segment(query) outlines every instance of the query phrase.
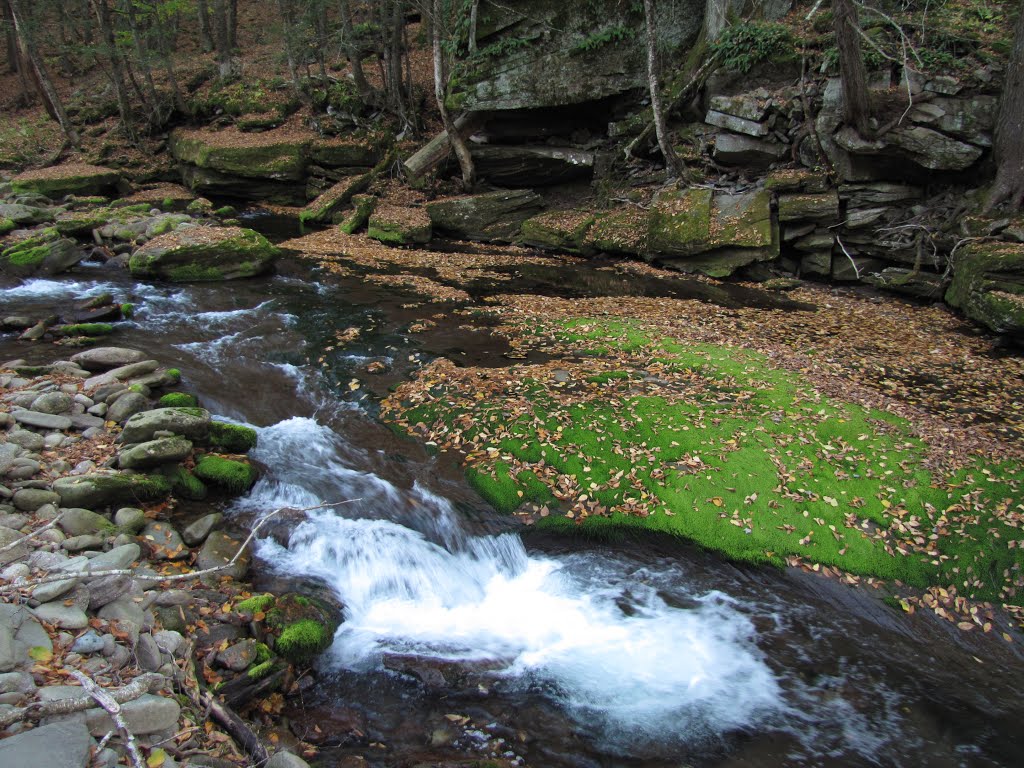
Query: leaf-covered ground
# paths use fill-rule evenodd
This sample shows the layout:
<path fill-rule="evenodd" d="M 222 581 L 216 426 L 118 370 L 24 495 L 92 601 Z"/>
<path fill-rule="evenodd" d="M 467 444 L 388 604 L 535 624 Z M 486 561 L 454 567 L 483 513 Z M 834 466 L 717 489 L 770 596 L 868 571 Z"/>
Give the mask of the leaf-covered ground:
<path fill-rule="evenodd" d="M 438 359 L 384 403 L 384 417 L 424 439 L 463 453 L 470 481 L 494 506 L 545 526 L 579 526 L 597 531 L 635 526 L 678 534 L 736 559 L 801 565 L 854 582 L 885 580 L 907 611 L 922 605 L 968 629 L 993 630 L 994 605 L 1023 617 L 1024 509 L 1020 445 L 1022 367 L 1019 355 L 1000 356 L 990 343 L 943 310 L 802 288 L 799 298 L 818 304 L 819 312 L 728 310 L 699 302 L 635 298 L 569 300 L 531 296 L 500 296 L 489 304 L 521 352 L 544 350 L 555 359 L 543 365 L 516 365 L 506 369 L 461 368 Z"/>

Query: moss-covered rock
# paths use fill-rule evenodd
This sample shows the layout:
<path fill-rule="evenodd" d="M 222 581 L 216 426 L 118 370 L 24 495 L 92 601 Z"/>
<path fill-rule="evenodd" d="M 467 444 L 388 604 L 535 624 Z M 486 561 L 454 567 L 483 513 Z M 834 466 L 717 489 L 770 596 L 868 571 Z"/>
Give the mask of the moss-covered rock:
<path fill-rule="evenodd" d="M 300 220 L 304 223 L 321 223 L 331 221 L 337 212 L 348 206 L 356 195 L 365 190 L 370 180 L 370 173 L 364 173 L 346 177 L 332 186 L 305 207 L 300 214 Z"/>
<path fill-rule="evenodd" d="M 139 277 L 157 277 L 175 282 L 214 281 L 251 277 L 269 270 L 280 251 L 264 237 L 253 230 L 234 227 L 213 227 L 203 226 L 188 228 L 157 237 L 136 251 L 130 258 L 129 266 L 133 275 Z"/>
<path fill-rule="evenodd" d="M 4 217 L 0 217 L 0 236 L 5 235 L 14 230 L 16 226 L 15 222 L 9 218 Z"/>
<path fill-rule="evenodd" d="M 116 504 L 131 504 L 162 499 L 170 493 L 171 485 L 167 478 L 157 475 L 113 473 L 109 474 L 94 473 L 86 475 L 60 478 L 53 482 L 53 490 L 61 496 L 61 506 L 71 508 L 97 509 Z"/>
<path fill-rule="evenodd" d="M 249 427 L 216 421 L 211 421 L 208 439 L 210 446 L 216 450 L 236 454 L 245 454 L 257 445 L 257 434 L 255 430 Z"/>
<path fill-rule="evenodd" d="M 194 471 L 196 477 L 229 493 L 237 495 L 244 493 L 250 489 L 256 481 L 258 474 L 257 469 L 247 462 L 210 454 L 206 454 L 197 461 Z"/>
<path fill-rule="evenodd" d="M 685 191 L 665 193 L 659 197 L 650 215 L 649 234 L 652 250 L 660 254 L 670 256 L 684 256 L 708 250 L 711 234 L 713 192 L 709 189 L 691 189 Z"/>
<path fill-rule="evenodd" d="M 373 142 L 356 140 L 348 138 L 336 138 L 332 139 L 321 139 L 313 141 L 309 150 L 310 159 L 314 164 L 329 168 L 370 168 L 376 165 L 383 157 L 380 147 Z"/>
<path fill-rule="evenodd" d="M 417 208 L 389 205 L 383 205 L 377 207 L 369 219 L 368 236 L 388 245 L 407 245 L 426 244 L 431 240 L 432 230 L 429 214 L 422 208 Z"/>
<path fill-rule="evenodd" d="M 162 407 L 172 407 L 193 408 L 198 406 L 198 399 L 193 395 L 187 393 L 175 392 L 164 394 L 157 403 Z"/>
<path fill-rule="evenodd" d="M 510 242 L 516 238 L 524 221 L 543 208 L 542 198 L 530 190 L 500 190 L 493 192 L 435 201 L 427 204 L 426 209 L 433 228 L 459 238 L 474 240 Z"/>
<path fill-rule="evenodd" d="M 330 646 L 338 624 L 338 617 L 335 609 L 320 599 L 289 593 L 275 599 L 272 608 L 266 611 L 267 625 L 277 634 L 273 649 L 285 659 L 297 664 L 307 664 Z"/>
<path fill-rule="evenodd" d="M 14 177 L 11 181 L 13 191 L 20 193 L 36 193 L 52 199 L 58 199 L 66 195 L 97 195 L 115 190 L 121 179 L 119 173 L 107 168 L 80 163 L 70 163 L 26 172 Z"/>
<path fill-rule="evenodd" d="M 962 310 L 967 316 L 996 332 L 1009 335 L 1018 340 L 1024 340 L 1024 244 L 999 242 L 995 243 L 973 243 L 961 250 L 953 265 L 953 280 L 945 296 L 947 303 Z"/>
<path fill-rule="evenodd" d="M 344 220 L 340 222 L 339 227 L 345 234 L 352 234 L 368 224 L 369 219 L 376 207 L 378 200 L 374 195 L 356 195 L 352 197 L 352 210 Z"/>
<path fill-rule="evenodd" d="M 169 472 L 168 477 L 171 484 L 173 493 L 180 498 L 199 501 L 206 498 L 208 490 L 205 484 L 193 475 L 191 471 L 181 466 L 176 466 Z"/>
<path fill-rule="evenodd" d="M 63 272 L 78 264 L 85 253 L 74 240 L 61 237 L 55 229 L 49 228 L 36 234 L 8 245 L 0 251 L 0 272 L 21 276 L 36 275 L 51 275 Z"/>
<path fill-rule="evenodd" d="M 77 323 L 61 326 L 57 326 L 51 329 L 54 334 L 65 337 L 82 336 L 96 337 L 112 334 L 115 327 L 109 323 Z"/>
<path fill-rule="evenodd" d="M 278 180 L 297 181 L 303 178 L 309 149 L 313 136 L 296 135 L 289 131 L 270 131 L 257 134 L 241 132 L 235 129 L 216 131 L 178 129 L 171 135 L 170 148 L 175 159 L 192 166 L 234 176 Z"/>
<path fill-rule="evenodd" d="M 526 220 L 521 227 L 520 240 L 524 244 L 557 251 L 577 254 L 586 252 L 584 245 L 586 236 L 595 219 L 595 215 L 589 211 L 555 211 L 544 213 Z"/>
<path fill-rule="evenodd" d="M 641 256 L 648 252 L 648 235 L 650 224 L 650 211 L 630 206 L 597 217 L 587 232 L 584 242 L 584 246 L 593 250 Z"/>
<path fill-rule="evenodd" d="M 121 435 L 121 441 L 128 444 L 145 442 L 154 439 L 158 432 L 167 432 L 185 437 L 197 441 L 202 441 L 207 437 L 211 421 L 209 412 L 201 408 L 164 407 L 140 412 L 133 415 L 125 422 Z"/>

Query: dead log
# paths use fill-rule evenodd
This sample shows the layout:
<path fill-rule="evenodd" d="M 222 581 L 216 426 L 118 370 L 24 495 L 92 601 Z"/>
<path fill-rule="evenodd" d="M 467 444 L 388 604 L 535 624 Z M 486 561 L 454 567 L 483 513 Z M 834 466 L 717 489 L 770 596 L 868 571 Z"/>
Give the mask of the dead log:
<path fill-rule="evenodd" d="M 447 131 L 442 131 L 408 159 L 403 162 L 403 168 L 408 177 L 413 180 L 421 178 L 435 168 L 447 158 L 451 149 Z M 456 129 L 463 138 L 467 137 L 482 124 L 481 116 L 477 113 L 468 113 L 457 118 L 454 123 Z"/>

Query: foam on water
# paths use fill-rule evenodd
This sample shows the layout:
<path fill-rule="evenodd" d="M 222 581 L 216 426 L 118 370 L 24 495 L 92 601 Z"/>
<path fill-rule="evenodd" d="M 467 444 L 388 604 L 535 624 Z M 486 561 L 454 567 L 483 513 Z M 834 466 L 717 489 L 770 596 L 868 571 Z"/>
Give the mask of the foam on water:
<path fill-rule="evenodd" d="M 42 278 L 34 278 L 23 281 L 20 285 L 3 289 L 1 293 L 6 300 L 21 299 L 45 299 L 68 298 L 83 299 L 93 297 L 105 292 L 113 292 L 117 290 L 117 286 L 111 283 L 88 281 L 57 280 Z"/>
<path fill-rule="evenodd" d="M 737 602 L 718 592 L 693 595 L 693 608 L 668 606 L 653 588 L 632 579 L 619 562 L 597 555 L 560 559 L 529 556 L 517 535 L 468 536 L 448 502 L 419 486 L 403 492 L 380 478 L 349 468 L 342 439 L 312 419 L 293 418 L 262 430 L 256 458 L 275 468 L 275 477 L 262 479 L 244 504 L 264 510 L 280 506 L 309 507 L 325 500 L 362 497 L 363 508 L 344 512 L 362 516 L 353 520 L 331 511 L 314 512 L 293 530 L 287 548 L 269 539 L 260 543 L 260 556 L 284 573 L 320 577 L 336 591 L 345 606 L 345 617 L 329 654 L 330 664 L 353 669 L 375 668 L 387 652 L 413 653 L 455 660 L 498 662 L 509 685 L 544 688 L 583 723 L 600 722 L 607 731 L 629 739 L 673 733 L 692 740 L 746 725 L 780 708 L 780 688 L 754 643 L 754 627 Z M 402 515 L 408 509 L 418 509 L 418 516 Z"/>

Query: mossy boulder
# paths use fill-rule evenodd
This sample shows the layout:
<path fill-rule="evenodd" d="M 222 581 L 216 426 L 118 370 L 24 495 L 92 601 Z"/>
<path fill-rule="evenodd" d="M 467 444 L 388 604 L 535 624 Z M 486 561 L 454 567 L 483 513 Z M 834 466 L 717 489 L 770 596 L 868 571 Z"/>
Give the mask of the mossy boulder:
<path fill-rule="evenodd" d="M 121 451 L 118 457 L 118 466 L 124 469 L 144 469 L 181 461 L 190 455 L 193 447 L 191 441 L 181 437 L 174 436 L 159 438 L 132 446 Z"/>
<path fill-rule="evenodd" d="M 4 217 L 0 217 L 0 236 L 5 235 L 12 231 L 16 228 L 16 223 L 11 219 Z"/>
<path fill-rule="evenodd" d="M 247 462 L 212 454 L 206 454 L 199 458 L 194 469 L 194 475 L 201 480 L 230 494 L 238 495 L 246 492 L 254 485 L 258 477 L 257 469 Z"/>
<path fill-rule="evenodd" d="M 339 623 L 339 616 L 335 607 L 320 599 L 291 593 L 274 598 L 272 606 L 264 608 L 267 625 L 275 634 L 274 650 L 285 659 L 296 664 L 308 664 L 329 647 Z"/>
<path fill-rule="evenodd" d="M 501 190 L 492 192 L 430 202 L 425 206 L 433 228 L 455 237 L 472 240 L 511 242 L 517 237 L 524 221 L 542 209 L 543 199 L 531 190 Z"/>
<path fill-rule="evenodd" d="M 520 241 L 524 244 L 557 251 L 577 254 L 589 251 L 584 245 L 586 236 L 596 217 L 592 212 L 572 210 L 568 211 L 554 211 L 541 214 L 528 219 L 521 226 Z"/>
<path fill-rule="evenodd" d="M 964 314 L 995 332 L 1008 335 L 1019 341 L 1024 341 L 1024 244 L 999 242 L 995 243 L 972 243 L 961 250 L 953 265 L 953 280 L 945 296 L 947 303 L 962 310 Z"/>
<path fill-rule="evenodd" d="M 713 191 L 709 189 L 691 189 L 678 192 L 669 192 L 661 195 L 652 209 L 649 226 L 649 234 L 652 250 L 665 256 L 686 256 L 708 250 L 711 234 Z"/>
<path fill-rule="evenodd" d="M 206 498 L 208 490 L 205 484 L 184 467 L 179 465 L 172 468 L 167 476 L 175 495 L 181 498 L 198 501 Z"/>
<path fill-rule="evenodd" d="M 11 180 L 12 190 L 17 193 L 33 193 L 42 195 L 51 199 L 58 199 L 67 195 L 98 195 L 116 190 L 121 180 L 120 174 L 116 171 L 106 168 L 82 163 L 70 163 L 21 173 Z"/>
<path fill-rule="evenodd" d="M 80 476 L 58 478 L 53 484 L 53 490 L 61 496 L 61 506 L 71 508 L 97 509 L 118 504 L 132 504 L 162 499 L 168 495 L 171 489 L 170 482 L 164 477 L 156 475 L 113 473 L 107 474 L 94 473 Z"/>
<path fill-rule="evenodd" d="M 158 236 L 136 251 L 130 258 L 129 267 L 134 276 L 166 279 L 173 282 L 218 281 L 256 276 L 270 269 L 280 251 L 259 233 L 245 228 L 198 226 Z"/>
<path fill-rule="evenodd" d="M 428 243 L 432 235 L 432 228 L 430 218 L 425 209 L 391 205 L 383 205 L 377 207 L 369 219 L 368 228 L 368 236 L 388 245 L 415 245 Z"/>
<path fill-rule="evenodd" d="M 233 128 L 219 131 L 195 130 L 175 130 L 171 136 L 170 147 L 173 157 L 179 161 L 195 167 L 233 176 L 284 181 L 298 181 L 303 178 L 307 160 L 307 153 L 313 137 L 288 131 L 269 131 L 262 133 L 243 133 Z"/>
<path fill-rule="evenodd" d="M 596 218 L 585 237 L 584 246 L 596 251 L 642 256 L 648 251 L 648 235 L 650 223 L 650 212 L 640 208 L 629 206 L 612 211 Z"/>
<path fill-rule="evenodd" d="M 187 393 L 174 392 L 163 395 L 158 401 L 159 406 L 164 407 L 174 407 L 193 408 L 198 407 L 198 399 L 193 395 Z"/>
<path fill-rule="evenodd" d="M 66 271 L 79 263 L 84 256 L 84 252 L 74 240 L 61 237 L 55 229 L 49 228 L 39 233 L 17 241 L 0 250 L 0 272 L 18 276 L 41 275 L 53 275 Z"/>
<path fill-rule="evenodd" d="M 378 198 L 372 195 L 356 195 L 352 197 L 352 203 L 353 207 L 351 211 L 339 224 L 339 228 L 346 234 L 352 234 L 363 227 L 367 225 L 370 217 L 376 208 Z"/>
<path fill-rule="evenodd" d="M 300 220 L 304 223 L 321 223 L 331 221 L 335 214 L 348 206 L 355 196 L 366 188 L 370 180 L 370 173 L 365 173 L 345 177 L 335 184 L 307 205 L 300 213 Z"/>
<path fill-rule="evenodd" d="M 255 430 L 249 427 L 216 421 L 211 421 L 208 440 L 211 447 L 218 451 L 236 454 L 245 454 L 257 445 L 257 434 Z"/>
<path fill-rule="evenodd" d="M 48 208 L 33 206 L 20 203 L 0 204 L 0 219 L 6 219 L 18 225 L 33 225 L 53 221 L 54 217 L 54 212 Z"/>
<path fill-rule="evenodd" d="M 313 141 L 309 150 L 309 155 L 311 162 L 317 165 L 329 168 L 370 168 L 376 165 L 383 157 L 380 147 L 371 142 L 354 140 L 347 138 L 335 138 L 333 139 L 322 139 Z"/>
<path fill-rule="evenodd" d="M 131 444 L 146 442 L 155 438 L 157 432 L 166 432 L 198 441 L 205 439 L 209 432 L 211 420 L 209 412 L 201 408 L 173 408 L 159 408 L 138 413 L 130 417 L 124 425 L 120 439 L 122 443 Z"/>

